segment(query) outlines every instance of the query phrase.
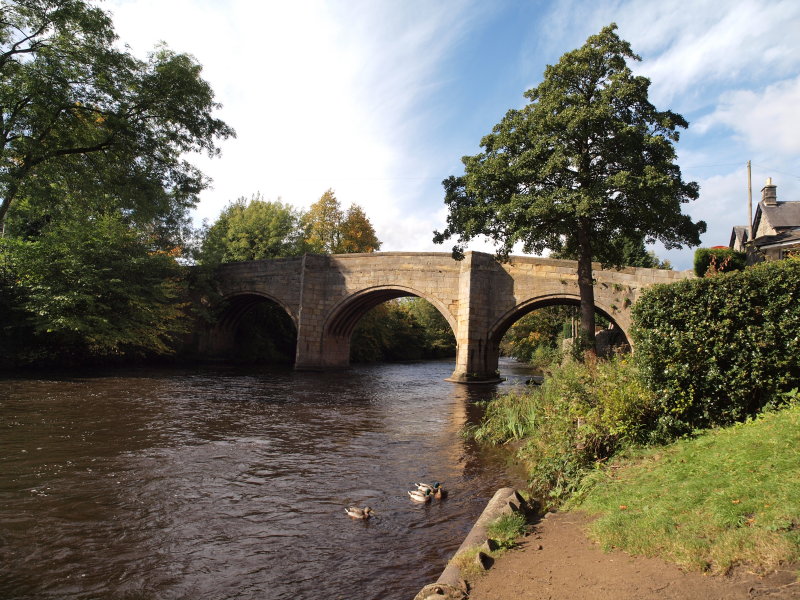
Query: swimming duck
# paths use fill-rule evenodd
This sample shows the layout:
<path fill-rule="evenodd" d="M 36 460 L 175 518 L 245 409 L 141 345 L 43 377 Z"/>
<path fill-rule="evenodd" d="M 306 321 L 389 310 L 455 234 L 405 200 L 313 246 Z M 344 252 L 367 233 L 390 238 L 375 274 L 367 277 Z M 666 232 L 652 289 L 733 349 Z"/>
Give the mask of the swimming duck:
<path fill-rule="evenodd" d="M 355 519 L 368 519 L 374 511 L 369 507 L 362 508 L 356 507 L 349 507 L 345 509 L 348 516 Z"/>
<path fill-rule="evenodd" d="M 434 482 L 434 484 L 432 485 L 424 483 L 415 483 L 419 491 L 429 491 L 433 493 L 437 491 L 436 490 L 441 488 L 440 482 Z"/>
<path fill-rule="evenodd" d="M 438 500 L 442 500 L 442 499 L 447 497 L 447 492 L 443 487 L 439 486 L 433 493 L 434 498 Z"/>
<path fill-rule="evenodd" d="M 410 497 L 413 501 L 422 503 L 426 503 L 430 501 L 433 495 L 430 489 L 423 491 L 419 490 L 407 491 Z"/>

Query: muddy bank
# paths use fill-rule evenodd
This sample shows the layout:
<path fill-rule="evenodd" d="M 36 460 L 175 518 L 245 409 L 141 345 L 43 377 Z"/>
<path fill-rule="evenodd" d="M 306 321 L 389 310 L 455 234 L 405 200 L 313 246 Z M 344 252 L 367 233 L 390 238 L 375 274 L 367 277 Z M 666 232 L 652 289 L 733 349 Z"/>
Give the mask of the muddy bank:
<path fill-rule="evenodd" d="M 688 598 L 702 598 L 706 600 L 732 600 L 762 598 L 773 600 L 800 599 L 800 582 L 796 580 L 797 565 L 760 577 L 741 568 L 729 576 L 716 577 L 684 572 L 676 566 L 656 558 L 632 557 L 620 551 L 604 553 L 599 546 L 588 539 L 584 532 L 591 519 L 580 513 L 550 513 L 535 524 L 532 533 L 524 539 L 519 549 L 507 553 L 498 559 L 489 571 L 474 581 L 469 596 L 470 600 L 581 600 L 684 600 Z"/>

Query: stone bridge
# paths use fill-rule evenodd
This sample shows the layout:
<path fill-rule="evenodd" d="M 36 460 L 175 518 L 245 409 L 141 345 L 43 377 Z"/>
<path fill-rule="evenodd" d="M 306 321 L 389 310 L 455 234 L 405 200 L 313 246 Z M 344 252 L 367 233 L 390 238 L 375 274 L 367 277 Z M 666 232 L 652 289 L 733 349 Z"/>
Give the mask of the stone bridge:
<path fill-rule="evenodd" d="M 224 264 L 217 273 L 218 288 L 229 307 L 216 325 L 202 336 L 201 350 L 211 353 L 231 346 L 239 320 L 253 304 L 268 299 L 282 307 L 293 321 L 297 332 L 295 368 L 312 370 L 346 367 L 349 363 L 351 334 L 359 320 L 372 308 L 390 299 L 411 296 L 423 298 L 435 306 L 452 327 L 457 343 L 456 367 L 451 380 L 462 382 L 497 380 L 500 339 L 514 322 L 532 310 L 558 304 L 579 304 L 576 262 L 534 257 L 511 256 L 506 263 L 497 262 L 491 254 L 468 252 L 462 261 L 455 261 L 449 253 L 386 252 L 324 256 L 319 255 Z M 644 287 L 690 277 L 691 273 L 638 268 L 604 270 L 594 264 L 596 311 L 608 318 L 628 336 L 631 320 L 630 308 Z"/>

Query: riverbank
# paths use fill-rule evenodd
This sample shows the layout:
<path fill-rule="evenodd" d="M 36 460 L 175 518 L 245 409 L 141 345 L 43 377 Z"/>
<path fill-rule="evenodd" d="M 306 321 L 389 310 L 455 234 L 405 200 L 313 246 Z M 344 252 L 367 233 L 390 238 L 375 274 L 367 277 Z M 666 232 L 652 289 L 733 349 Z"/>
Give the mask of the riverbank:
<path fill-rule="evenodd" d="M 734 569 L 730 575 L 709 576 L 699 572 L 685 572 L 675 565 L 657 558 L 633 557 L 621 551 L 603 552 L 599 545 L 588 538 L 586 531 L 592 520 L 584 512 L 572 511 L 549 513 L 535 523 L 530 534 L 523 539 L 518 549 L 508 552 L 498 559 L 488 572 L 474 580 L 469 600 L 582 600 L 684 600 L 688 598 L 702 598 L 706 600 L 733 600 L 759 598 L 782 600 L 800 597 L 800 583 L 796 578 L 797 565 L 785 566 L 760 576 L 743 569 Z"/>
<path fill-rule="evenodd" d="M 617 457 L 612 464 L 589 475 L 560 512 L 551 512 L 533 524 L 532 532 L 520 543 L 518 551 L 502 556 L 487 575 L 473 579 L 472 600 L 508 598 L 639 598 L 800 598 L 800 537 L 798 527 L 800 512 L 800 458 L 795 450 L 800 442 L 800 406 L 794 405 L 781 410 L 766 412 L 753 420 L 726 428 L 710 430 L 691 438 Z"/>

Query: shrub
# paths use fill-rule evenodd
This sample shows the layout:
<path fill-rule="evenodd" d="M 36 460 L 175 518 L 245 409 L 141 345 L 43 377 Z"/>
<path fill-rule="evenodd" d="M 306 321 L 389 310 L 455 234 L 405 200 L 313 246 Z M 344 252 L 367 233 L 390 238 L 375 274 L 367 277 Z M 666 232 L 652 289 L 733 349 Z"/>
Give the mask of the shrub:
<path fill-rule="evenodd" d="M 727 248 L 699 248 L 695 251 L 694 264 L 694 268 L 695 274 L 699 277 L 704 277 L 710 274 L 743 270 L 746 265 L 746 254 Z"/>
<path fill-rule="evenodd" d="M 621 448 L 652 441 L 651 433 L 657 420 L 652 397 L 639 382 L 634 365 L 626 357 L 617 357 L 612 360 L 586 364 L 571 362 L 553 369 L 540 388 L 501 396 L 488 404 L 485 416 L 480 425 L 468 432 L 475 440 L 495 444 L 524 440 L 516 453 L 527 465 L 531 485 L 536 494 L 558 500 L 565 498 L 575 490 L 586 471 Z"/>
<path fill-rule="evenodd" d="M 729 273 L 714 277 L 655 286 L 646 290 L 633 308 L 635 355 L 643 381 L 658 399 L 661 430 L 673 433 L 688 432 L 695 428 L 728 424 L 755 414 L 771 400 L 797 386 L 800 377 L 800 259 L 760 264 L 741 272 Z"/>

